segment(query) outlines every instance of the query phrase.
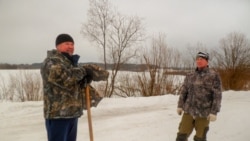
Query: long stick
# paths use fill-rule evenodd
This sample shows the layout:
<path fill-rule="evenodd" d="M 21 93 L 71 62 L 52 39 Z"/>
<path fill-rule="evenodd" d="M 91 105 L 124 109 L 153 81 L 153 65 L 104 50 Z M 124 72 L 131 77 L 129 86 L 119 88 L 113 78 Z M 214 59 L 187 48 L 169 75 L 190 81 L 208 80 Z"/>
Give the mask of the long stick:
<path fill-rule="evenodd" d="M 89 131 L 90 141 L 94 141 L 93 136 L 92 120 L 91 117 L 90 102 L 90 95 L 89 90 L 89 86 L 87 83 L 86 90 L 86 103 L 87 111 L 88 119 Z"/>

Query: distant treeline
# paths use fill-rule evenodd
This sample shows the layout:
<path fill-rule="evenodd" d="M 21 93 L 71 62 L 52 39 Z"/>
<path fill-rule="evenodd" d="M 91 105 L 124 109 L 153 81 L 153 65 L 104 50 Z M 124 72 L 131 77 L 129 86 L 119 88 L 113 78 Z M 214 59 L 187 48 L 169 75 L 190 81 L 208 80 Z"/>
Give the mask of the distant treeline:
<path fill-rule="evenodd" d="M 0 65 L 0 69 L 40 69 L 42 63 L 25 64 L 13 64 L 3 63 L 1 64 Z M 123 64 L 120 69 L 120 70 L 127 71 L 145 71 L 147 68 L 148 67 L 144 64 Z M 104 64 L 102 63 L 94 63 L 91 62 L 87 63 L 79 63 L 79 65 L 90 64 L 95 64 L 103 68 L 104 68 Z M 111 70 L 113 66 L 113 64 L 107 64 L 107 70 Z"/>
<path fill-rule="evenodd" d="M 4 63 L 0 64 L 0 69 L 40 69 L 42 63 L 24 64 L 13 64 Z M 129 71 L 140 72 L 147 71 L 148 69 L 146 64 L 124 64 L 120 66 L 120 70 L 123 71 Z M 176 70 L 174 71 L 168 71 L 165 73 L 172 74 L 177 74 L 182 75 L 190 69 L 170 68 L 171 69 Z M 95 64 L 103 68 L 104 68 L 104 64 L 102 63 L 89 62 L 87 63 L 79 63 L 79 65 L 90 64 Z M 112 69 L 114 65 L 112 64 L 107 64 L 107 70 L 112 70 Z M 150 66 L 153 67 L 155 66 Z"/>
<path fill-rule="evenodd" d="M 13 64 L 3 63 L 1 64 L 0 65 L 0 69 L 36 69 L 40 68 L 41 64 L 41 63 L 26 64 Z"/>

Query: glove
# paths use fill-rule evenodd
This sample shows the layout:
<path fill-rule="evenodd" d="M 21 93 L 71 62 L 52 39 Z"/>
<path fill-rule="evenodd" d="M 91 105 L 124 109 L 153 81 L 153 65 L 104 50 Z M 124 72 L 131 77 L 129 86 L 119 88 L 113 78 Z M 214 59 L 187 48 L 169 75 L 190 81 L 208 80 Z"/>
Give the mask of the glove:
<path fill-rule="evenodd" d="M 183 109 L 181 108 L 177 108 L 177 113 L 178 115 L 182 115 Z"/>
<path fill-rule="evenodd" d="M 217 117 L 217 116 L 213 114 L 209 114 L 207 118 L 207 120 L 211 121 L 213 121 L 211 122 L 216 121 Z"/>
<path fill-rule="evenodd" d="M 84 78 L 84 80 L 86 80 L 89 85 L 91 83 L 93 79 L 93 75 L 94 75 L 92 70 L 89 68 L 85 68 L 86 74 Z"/>

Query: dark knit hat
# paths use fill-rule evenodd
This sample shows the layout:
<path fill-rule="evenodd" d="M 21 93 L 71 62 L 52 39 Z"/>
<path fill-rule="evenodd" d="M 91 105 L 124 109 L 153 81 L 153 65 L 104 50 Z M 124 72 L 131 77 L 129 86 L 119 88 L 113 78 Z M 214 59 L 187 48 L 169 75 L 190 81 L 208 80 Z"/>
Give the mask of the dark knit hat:
<path fill-rule="evenodd" d="M 66 34 L 61 34 L 57 36 L 55 44 L 56 44 L 56 46 L 64 42 L 73 42 L 74 44 L 74 40 L 73 39 L 70 35 Z"/>
<path fill-rule="evenodd" d="M 201 57 L 207 60 L 209 60 L 209 54 L 204 52 L 198 52 L 196 58 Z"/>

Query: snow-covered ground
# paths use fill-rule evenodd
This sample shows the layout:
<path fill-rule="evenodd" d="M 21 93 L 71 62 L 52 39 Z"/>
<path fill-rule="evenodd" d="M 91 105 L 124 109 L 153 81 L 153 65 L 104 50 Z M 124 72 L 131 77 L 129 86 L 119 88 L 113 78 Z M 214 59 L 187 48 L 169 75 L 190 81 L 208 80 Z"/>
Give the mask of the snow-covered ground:
<path fill-rule="evenodd" d="M 99 104 L 97 108 L 92 108 L 92 118 L 94 134 L 94 140 L 97 141 L 174 141 L 176 136 L 178 125 L 181 117 L 176 114 L 176 107 L 178 96 L 168 95 L 163 96 L 149 97 L 112 98 L 106 98 Z M 0 102 L 0 141 L 46 141 L 46 132 L 45 128 L 42 108 L 43 108 L 43 102 Z M 210 124 L 210 130 L 208 133 L 208 141 L 250 141 L 250 135 L 249 133 L 250 129 L 250 115 L 249 111 L 250 103 L 250 91 L 227 91 L 223 93 L 222 109 L 218 116 L 217 121 Z M 89 139 L 87 117 L 86 113 L 79 119 L 78 136 L 78 141 L 88 141 Z M 191 141 L 193 137 L 189 137 Z"/>

